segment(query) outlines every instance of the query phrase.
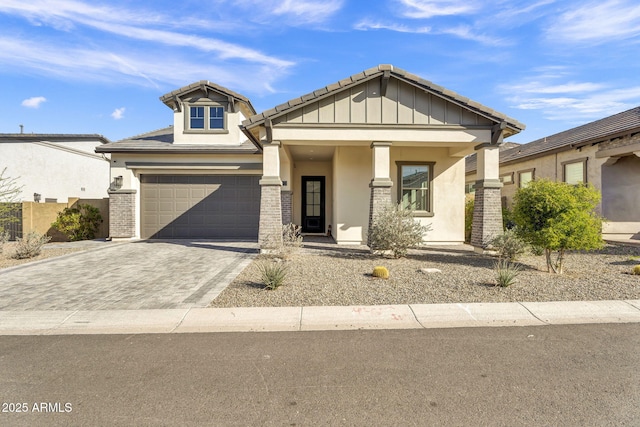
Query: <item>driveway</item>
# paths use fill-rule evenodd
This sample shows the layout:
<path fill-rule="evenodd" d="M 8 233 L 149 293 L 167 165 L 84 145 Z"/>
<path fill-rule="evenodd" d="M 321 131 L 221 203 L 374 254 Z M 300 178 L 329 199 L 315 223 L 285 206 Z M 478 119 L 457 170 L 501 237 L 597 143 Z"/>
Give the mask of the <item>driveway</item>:
<path fill-rule="evenodd" d="M 20 266 L 0 271 L 0 311 L 49 310 L 106 310 L 129 309 L 163 309 L 204 307 L 224 289 L 258 252 L 256 242 L 171 240 L 167 241 L 143 241 L 120 243 L 106 242 L 97 248 Z"/>

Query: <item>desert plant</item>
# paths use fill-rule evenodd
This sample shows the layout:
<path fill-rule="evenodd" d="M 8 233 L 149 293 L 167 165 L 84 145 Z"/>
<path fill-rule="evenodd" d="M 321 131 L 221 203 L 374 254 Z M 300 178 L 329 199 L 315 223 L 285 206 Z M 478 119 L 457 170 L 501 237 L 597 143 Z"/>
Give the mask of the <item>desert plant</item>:
<path fill-rule="evenodd" d="M 389 272 L 387 268 L 383 266 L 377 266 L 373 268 L 372 276 L 375 277 L 381 278 L 385 279 L 389 279 Z"/>
<path fill-rule="evenodd" d="M 590 185 L 574 185 L 542 179 L 533 181 L 517 191 L 513 208 L 513 218 L 517 226 L 517 233 L 528 243 L 534 246 L 543 247 L 546 255 L 547 270 L 554 273 L 562 274 L 565 250 L 588 250 L 601 248 L 603 244 L 601 234 L 602 218 L 595 213 L 595 208 L 600 200 L 600 193 Z M 552 251 L 557 251 L 557 258 L 552 260 Z"/>
<path fill-rule="evenodd" d="M 103 222 L 99 209 L 87 204 L 80 204 L 76 207 L 72 208 L 67 207 L 63 211 L 59 213 L 56 221 L 50 225 L 66 235 L 71 241 L 86 240 L 94 239 L 99 226 Z"/>
<path fill-rule="evenodd" d="M 15 214 L 16 210 L 20 206 L 18 202 L 23 186 L 18 185 L 19 179 L 7 176 L 6 173 L 7 168 L 5 166 L 0 173 L 0 233 L 5 229 L 7 225 L 18 221 L 18 218 Z"/>
<path fill-rule="evenodd" d="M 396 205 L 388 204 L 382 208 L 380 212 L 376 215 L 369 230 L 368 237 L 368 245 L 372 252 L 378 252 L 391 251 L 394 257 L 398 258 L 406 256 L 408 249 L 419 245 L 422 243 L 424 235 L 430 230 L 430 225 L 426 226 L 422 225 L 414 219 L 412 211 L 408 209 L 404 209 L 401 204 Z"/>
<path fill-rule="evenodd" d="M 640 275 L 640 264 L 635 266 L 634 266 L 632 270 L 632 274 L 635 275 Z"/>
<path fill-rule="evenodd" d="M 0 254 L 2 254 L 3 253 L 4 245 L 8 242 L 10 237 L 10 233 L 7 231 L 0 230 Z"/>
<path fill-rule="evenodd" d="M 49 241 L 50 241 L 51 237 L 32 231 L 25 236 L 25 237 L 16 239 L 17 243 L 13 257 L 17 259 L 21 259 L 32 258 L 40 254 L 43 245 Z"/>
<path fill-rule="evenodd" d="M 530 245 L 530 247 L 529 248 L 531 253 L 535 256 L 540 256 L 544 254 L 545 252 L 545 248 L 541 246 L 537 245 Z"/>
<path fill-rule="evenodd" d="M 260 274 L 261 280 L 266 289 L 271 290 L 275 290 L 283 284 L 287 274 L 287 269 L 283 262 L 263 261 L 257 264 L 258 269 Z"/>
<path fill-rule="evenodd" d="M 494 265 L 494 269 L 496 277 L 497 286 L 504 287 L 510 286 L 515 283 L 516 279 L 521 271 L 521 267 L 517 264 L 513 263 L 506 259 L 499 259 Z"/>
<path fill-rule="evenodd" d="M 303 242 L 303 237 L 301 234 L 301 227 L 292 223 L 282 225 L 283 246 L 289 247 L 298 248 L 302 246 Z"/>
<path fill-rule="evenodd" d="M 513 261 L 520 255 L 526 251 L 527 245 L 516 233 L 516 231 L 512 229 L 505 229 L 504 233 L 497 236 L 490 241 L 490 246 L 497 251 L 499 258 Z"/>
<path fill-rule="evenodd" d="M 475 199 L 471 198 L 466 201 L 465 206 L 465 242 L 469 243 L 471 241 L 472 229 L 474 209 Z"/>

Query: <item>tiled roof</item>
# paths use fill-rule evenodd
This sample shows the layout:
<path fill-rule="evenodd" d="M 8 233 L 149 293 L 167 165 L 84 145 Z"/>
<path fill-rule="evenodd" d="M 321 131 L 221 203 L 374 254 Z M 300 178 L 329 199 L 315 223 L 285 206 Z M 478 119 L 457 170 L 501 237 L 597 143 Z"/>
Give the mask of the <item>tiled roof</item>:
<path fill-rule="evenodd" d="M 436 84 L 389 64 L 384 64 L 371 68 L 297 98 L 293 99 L 274 108 L 250 117 L 242 123 L 244 127 L 249 128 L 259 125 L 267 119 L 276 117 L 315 101 L 330 94 L 339 92 L 346 88 L 356 85 L 375 77 L 380 76 L 387 72 L 392 76 L 403 79 L 443 98 L 460 104 L 467 108 L 496 122 L 505 121 L 509 127 L 518 132 L 524 129 L 525 125 L 516 120 Z"/>
<path fill-rule="evenodd" d="M 518 161 L 518 160 L 543 154 L 547 152 L 563 150 L 600 142 L 634 130 L 640 130 L 640 106 L 623 112 L 598 120 L 546 137 L 500 152 L 500 164 Z M 476 171 L 476 154 L 466 157 L 466 172 L 470 173 Z"/>
<path fill-rule="evenodd" d="M 110 140 L 103 136 L 98 134 L 40 134 L 28 133 L 8 134 L 0 133 L 0 142 L 39 142 L 43 141 L 52 142 L 88 141 L 98 141 L 103 144 L 110 143 Z"/>
<path fill-rule="evenodd" d="M 221 153 L 257 154 L 259 151 L 254 144 L 248 141 L 238 146 L 218 145 L 182 144 L 174 144 L 173 127 L 168 127 L 143 134 L 119 141 L 110 143 L 96 148 L 96 152 L 160 152 L 183 153 Z"/>
<path fill-rule="evenodd" d="M 224 87 L 211 82 L 207 80 L 201 80 L 170 92 L 160 97 L 161 101 L 166 104 L 177 96 L 181 96 L 182 95 L 204 87 L 209 88 L 242 101 L 246 103 L 254 113 L 256 111 L 248 98 L 238 93 Z"/>

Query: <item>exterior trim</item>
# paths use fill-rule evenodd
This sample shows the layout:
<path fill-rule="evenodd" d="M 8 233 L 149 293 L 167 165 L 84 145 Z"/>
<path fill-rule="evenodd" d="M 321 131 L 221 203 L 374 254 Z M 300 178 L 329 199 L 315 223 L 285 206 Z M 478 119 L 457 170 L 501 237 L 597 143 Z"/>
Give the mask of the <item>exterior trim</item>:
<path fill-rule="evenodd" d="M 569 160 L 562 162 L 561 161 L 562 175 L 562 182 L 566 182 L 566 170 L 565 166 L 570 164 L 581 163 L 583 164 L 583 183 L 587 183 L 587 169 L 588 157 L 584 157 L 576 159 L 570 160 Z"/>
<path fill-rule="evenodd" d="M 429 202 L 429 206 L 430 210 L 426 211 L 412 211 L 413 215 L 417 217 L 424 216 L 434 216 L 435 209 L 433 201 L 434 199 L 434 190 L 433 186 L 434 176 L 435 162 L 415 161 L 396 161 L 397 173 L 397 199 L 400 204 L 402 200 L 402 191 L 403 187 L 402 182 L 402 166 L 411 165 L 426 165 L 429 169 L 429 186 L 428 190 Z"/>

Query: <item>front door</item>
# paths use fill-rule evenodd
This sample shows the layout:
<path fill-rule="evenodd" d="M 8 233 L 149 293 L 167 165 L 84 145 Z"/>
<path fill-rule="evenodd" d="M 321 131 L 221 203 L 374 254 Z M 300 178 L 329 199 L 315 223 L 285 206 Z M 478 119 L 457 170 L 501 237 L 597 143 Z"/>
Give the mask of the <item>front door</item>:
<path fill-rule="evenodd" d="M 325 176 L 302 176 L 302 232 L 311 233 L 325 233 Z"/>

